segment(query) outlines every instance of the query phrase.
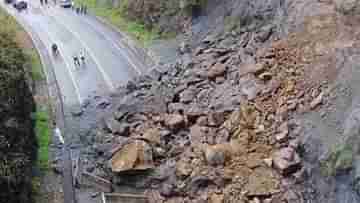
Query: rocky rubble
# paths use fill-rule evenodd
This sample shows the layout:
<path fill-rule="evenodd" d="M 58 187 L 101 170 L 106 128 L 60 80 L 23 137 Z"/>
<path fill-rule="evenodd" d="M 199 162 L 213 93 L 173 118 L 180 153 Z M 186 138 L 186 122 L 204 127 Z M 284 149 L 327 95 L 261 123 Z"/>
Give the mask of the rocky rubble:
<path fill-rule="evenodd" d="M 302 19 L 302 29 L 278 40 L 277 25 L 269 24 L 254 30 L 243 30 L 216 35 L 209 34 L 195 49 L 183 49 L 181 58 L 174 64 L 161 65 L 152 70 L 149 75 L 144 75 L 129 83 L 122 89 L 126 94 L 117 105 L 112 115 L 108 117 L 89 140 L 94 140 L 95 144 L 88 147 L 87 166 L 94 174 L 111 180 L 114 184 L 131 186 L 138 189 L 146 189 L 154 202 L 209 202 L 213 203 L 228 202 L 302 202 L 303 195 L 291 186 L 301 181 L 307 172 L 303 167 L 302 141 L 298 136 L 304 132 L 299 117 L 310 111 L 314 112 L 321 111 L 322 105 L 329 106 L 329 93 L 332 89 L 331 84 L 338 75 L 340 63 L 336 57 L 339 50 L 356 48 L 355 43 L 357 32 L 353 32 L 350 19 L 336 13 L 337 7 L 332 8 L 330 2 L 311 2 L 315 5 L 321 4 L 321 9 L 314 6 L 314 10 L 322 11 L 321 15 L 316 15 Z"/>
<path fill-rule="evenodd" d="M 94 174 L 110 179 L 116 184 L 126 184 L 136 188 L 148 188 L 158 194 L 153 202 L 279 202 L 283 199 L 291 199 L 291 191 L 287 185 L 282 182 L 284 178 L 288 180 L 296 179 L 299 171 L 302 167 L 301 158 L 298 152 L 300 143 L 297 137 L 301 129 L 300 123 L 295 119 L 295 115 L 303 113 L 311 109 L 315 109 L 324 102 L 325 95 L 326 80 L 316 81 L 306 77 L 308 68 L 316 59 L 302 48 L 309 42 L 301 40 L 301 36 L 294 35 L 286 39 L 276 41 L 269 46 L 258 47 L 251 43 L 244 46 L 244 40 L 234 41 L 234 46 L 225 48 L 220 45 L 227 37 L 207 39 L 193 53 L 185 53 L 176 64 L 159 66 L 148 75 L 143 76 L 125 86 L 127 94 L 118 105 L 114 113 L 96 133 L 96 145 L 90 146 L 88 150 L 98 152 L 86 158 L 96 161 Z M 124 180 L 130 176 L 139 176 L 142 180 L 132 181 Z M 249 53 L 248 46 L 257 48 Z M 185 63 L 190 57 L 192 62 Z"/>

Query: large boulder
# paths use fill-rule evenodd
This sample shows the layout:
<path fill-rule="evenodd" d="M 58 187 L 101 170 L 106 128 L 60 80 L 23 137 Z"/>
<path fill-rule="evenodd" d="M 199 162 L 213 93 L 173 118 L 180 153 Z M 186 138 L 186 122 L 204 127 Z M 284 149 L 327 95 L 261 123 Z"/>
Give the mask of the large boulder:
<path fill-rule="evenodd" d="M 287 147 L 275 152 L 273 159 L 273 164 L 274 166 L 281 174 L 286 175 L 287 175 L 296 171 L 301 167 L 301 160 L 300 156 L 296 153 L 295 149 L 294 149 L 290 147 Z"/>
<path fill-rule="evenodd" d="M 111 159 L 110 162 L 111 170 L 114 172 L 121 172 L 137 170 L 144 170 L 153 168 L 153 160 L 152 149 L 150 145 L 146 142 L 142 140 L 135 140 L 130 143 L 126 145 L 121 149 L 117 152 L 115 154 Z"/>

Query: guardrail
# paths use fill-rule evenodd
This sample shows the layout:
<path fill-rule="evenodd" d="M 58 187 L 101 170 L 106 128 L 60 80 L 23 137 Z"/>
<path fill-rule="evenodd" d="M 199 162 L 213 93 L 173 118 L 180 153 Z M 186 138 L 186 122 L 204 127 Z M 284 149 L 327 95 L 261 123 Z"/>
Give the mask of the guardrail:
<path fill-rule="evenodd" d="M 144 195 L 126 194 L 120 193 L 122 194 L 114 193 L 101 193 L 101 197 L 102 203 L 149 203 L 149 199 Z"/>

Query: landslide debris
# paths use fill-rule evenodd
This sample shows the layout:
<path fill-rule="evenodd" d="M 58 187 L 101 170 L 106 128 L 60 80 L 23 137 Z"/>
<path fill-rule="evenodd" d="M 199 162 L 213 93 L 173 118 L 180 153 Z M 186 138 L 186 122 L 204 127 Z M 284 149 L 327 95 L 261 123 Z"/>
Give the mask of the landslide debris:
<path fill-rule="evenodd" d="M 358 32 L 352 25 L 353 21 L 348 17 L 338 13 L 336 6 L 328 2 L 313 3 L 316 15 L 307 16 L 300 20 L 301 26 L 297 24 L 294 32 L 279 39 L 278 26 L 271 24 L 257 28 L 239 31 L 207 36 L 191 52 L 187 49 L 175 64 L 158 66 L 148 75 L 141 76 L 123 88 L 126 93 L 111 116 L 100 126 L 89 140 L 96 140 L 94 145 L 88 147 L 87 164 L 85 168 L 97 175 L 111 180 L 116 186 L 128 185 L 138 189 L 146 189 L 153 202 L 272 202 L 302 202 L 306 197 L 293 186 L 302 182 L 306 172 L 303 161 L 302 146 L 303 125 L 298 118 L 309 112 L 317 112 L 324 106 L 329 106 L 332 85 L 339 75 L 342 67 L 338 59 L 339 50 L 357 48 L 357 38 Z M 107 123 L 109 118 L 113 126 L 128 126 L 127 133 L 123 134 L 108 130 Z M 130 177 L 140 177 L 135 181 L 126 181 Z M 259 24 L 248 22 L 249 26 Z"/>

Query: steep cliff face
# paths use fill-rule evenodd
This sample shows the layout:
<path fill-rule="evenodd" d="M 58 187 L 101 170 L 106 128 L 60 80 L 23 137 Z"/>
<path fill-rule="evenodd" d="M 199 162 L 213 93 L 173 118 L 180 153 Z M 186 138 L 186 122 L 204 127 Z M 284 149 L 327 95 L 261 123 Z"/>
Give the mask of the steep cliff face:
<path fill-rule="evenodd" d="M 164 32 L 183 31 L 185 26 L 188 24 L 193 16 L 198 16 L 201 14 L 201 10 L 205 8 L 207 4 L 207 0 L 180 0 L 182 1 L 174 0 L 134 0 L 123 4 L 127 12 L 127 16 L 133 19 L 139 20 L 143 22 L 146 26 L 150 28 L 154 27 L 159 28 L 160 32 Z"/>
<path fill-rule="evenodd" d="M 315 0 L 304 1 L 304 0 L 297 1 L 285 0 L 179 0 L 138 0 L 128 1 L 122 0 L 121 3 L 123 10 L 129 18 L 141 21 L 149 27 L 156 27 L 162 32 L 188 32 L 197 33 L 201 27 L 200 32 L 207 33 L 214 30 L 220 33 L 233 31 L 237 34 L 254 31 L 258 30 L 265 26 L 269 27 L 273 26 L 273 31 L 283 36 L 302 24 L 305 16 L 311 16 L 320 14 L 325 11 L 318 6 L 319 2 Z"/>
<path fill-rule="evenodd" d="M 11 34 L 0 29 L 0 158 L 0 203 L 18 203 L 31 202 L 31 168 L 36 156 L 36 138 L 34 132 L 34 124 L 31 115 L 35 108 L 33 98 L 29 87 L 26 81 L 24 66 L 26 59 L 25 55 L 15 42 Z"/>

